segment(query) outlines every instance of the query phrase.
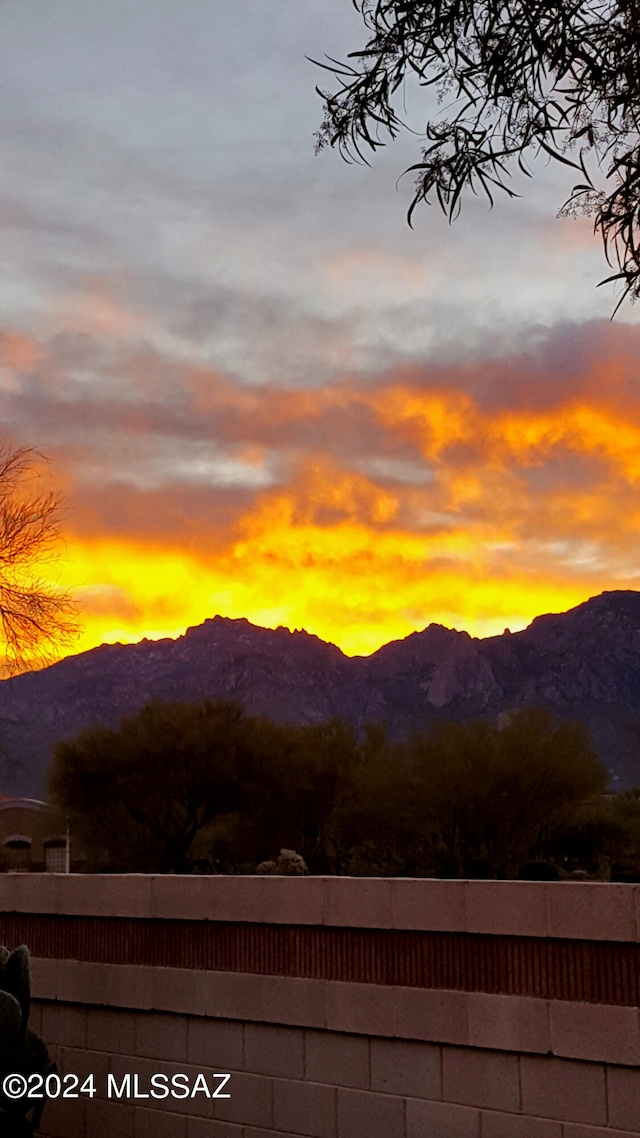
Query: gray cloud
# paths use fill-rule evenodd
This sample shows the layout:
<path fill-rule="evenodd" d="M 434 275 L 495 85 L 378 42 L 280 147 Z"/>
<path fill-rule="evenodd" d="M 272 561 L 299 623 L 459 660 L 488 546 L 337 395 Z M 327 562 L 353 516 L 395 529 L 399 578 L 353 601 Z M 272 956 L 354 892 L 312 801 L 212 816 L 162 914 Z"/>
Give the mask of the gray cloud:
<path fill-rule="evenodd" d="M 90 275 L 108 280 L 116 296 L 146 316 L 148 338 L 254 382 L 279 381 L 313 385 L 335 379 L 342 363 L 366 373 L 418 355 L 473 356 L 498 335 L 512 346 L 533 326 L 609 315 L 612 297 L 593 288 L 602 268 L 602 254 L 586 223 L 558 222 L 554 215 L 568 188 L 567 176 L 552 168 L 540 171 L 539 181 L 523 183 L 523 201 L 499 203 L 493 213 L 472 199 L 451 229 L 435 208 L 418 213 L 413 233 L 403 219 L 412 192 L 409 178 L 395 192 L 396 175 L 416 158 L 417 141 L 408 135 L 375 157 L 371 168 L 344 165 L 335 153 L 312 154 L 312 136 L 322 109 L 313 87 L 323 77 L 303 56 L 343 55 L 363 37 L 357 13 L 344 0 L 328 0 L 320 6 L 294 0 L 266 5 L 260 0 L 221 6 L 198 0 L 185 7 L 176 0 L 100 3 L 96 0 L 57 0 L 54 16 L 43 0 L 25 6 L 12 0 L 3 8 L 3 39 L 0 45 L 0 250 L 6 270 L 0 290 L 0 310 L 27 324 L 66 294 L 83 289 Z M 348 324 L 348 336 L 338 336 L 339 323 Z"/>

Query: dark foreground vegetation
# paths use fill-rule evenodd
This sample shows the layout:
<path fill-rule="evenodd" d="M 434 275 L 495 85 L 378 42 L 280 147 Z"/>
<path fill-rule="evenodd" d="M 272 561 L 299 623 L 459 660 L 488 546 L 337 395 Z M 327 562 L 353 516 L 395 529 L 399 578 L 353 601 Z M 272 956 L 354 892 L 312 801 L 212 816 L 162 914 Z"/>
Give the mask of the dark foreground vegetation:
<path fill-rule="evenodd" d="M 587 731 L 580 724 L 555 720 L 545 710 L 521 710 L 499 722 L 439 723 L 402 743 L 391 741 L 384 726 L 370 725 L 362 736 L 340 719 L 310 726 L 285 725 L 247 715 L 236 702 L 221 700 L 201 704 L 155 702 L 122 721 L 119 729 L 94 728 L 58 745 L 50 774 L 50 797 L 70 817 L 72 834 L 83 849 L 87 871 L 250 873 L 267 861 L 264 872 L 299 872 L 302 858 L 311 873 L 331 874 L 555 878 L 570 875 L 620 879 L 640 877 L 640 790 L 607 795 L 607 772 L 594 751 Z M 283 848 L 301 857 L 279 857 Z"/>
<path fill-rule="evenodd" d="M 23 944 L 12 953 L 0 945 L 0 1133 L 3 1138 L 31 1138 L 37 1131 L 45 1099 L 36 1100 L 20 1097 L 15 1099 L 5 1092 L 5 1078 L 18 1078 L 39 1075 L 42 1079 L 55 1072 L 44 1042 L 28 1028 L 30 1008 L 30 978 L 29 951 Z"/>

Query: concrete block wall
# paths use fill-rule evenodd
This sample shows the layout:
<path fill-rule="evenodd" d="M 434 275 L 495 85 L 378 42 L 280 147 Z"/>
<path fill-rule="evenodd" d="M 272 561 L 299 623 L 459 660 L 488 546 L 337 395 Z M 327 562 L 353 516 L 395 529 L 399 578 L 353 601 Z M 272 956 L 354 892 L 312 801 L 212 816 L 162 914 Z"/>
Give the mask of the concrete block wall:
<path fill-rule="evenodd" d="M 53 1138 L 263 1138 L 287 1135 L 291 1138 L 623 1138 L 638 1138 L 639 1129 L 640 1068 L 349 1033 L 154 1012 L 136 1012 L 38 1001 L 33 1012 L 61 1073 L 94 1074 L 98 1093 L 92 1100 L 48 1101 L 40 1134 Z M 105 1093 L 108 1071 L 120 1082 L 125 1073 L 138 1072 L 140 1092 L 148 1091 L 153 1073 L 186 1073 L 193 1088 L 198 1072 L 229 1073 L 230 1099 L 216 1101 L 200 1094 L 188 1102 L 170 1100 L 108 1101 Z"/>
<path fill-rule="evenodd" d="M 465 882 L 337 879 L 13 876 L 0 879 L 0 941 L 4 925 L 17 938 L 47 925 L 33 960 L 34 1025 L 50 1047 L 62 1074 L 95 1075 L 95 1098 L 47 1102 L 41 1134 L 55 1138 L 272 1138 L 563 1138 L 640 1138 L 640 889 L 634 886 L 583 883 Z M 404 934 L 418 934 L 407 951 L 449 952 L 452 933 L 472 961 L 458 988 L 363 981 L 357 954 L 402 949 Z M 107 1100 L 107 1075 L 137 1074 L 143 1094 L 153 1073 L 188 1075 L 192 1087 L 198 1073 L 230 1073 L 229 1098 Z M 155 938 L 165 951 L 173 938 L 185 938 L 195 953 L 199 940 L 222 931 L 241 945 L 243 928 L 259 945 L 254 954 L 224 956 L 228 966 L 169 967 L 150 962 Z M 292 974 L 276 973 L 266 940 L 283 927 L 295 930 L 291 945 L 311 935 L 314 951 L 328 954 L 324 961 L 292 955 Z M 515 994 L 541 988 L 535 972 L 541 959 L 557 963 L 560 975 L 547 977 L 547 995 Z M 524 946 L 513 958 L 522 974 L 495 970 L 496 945 L 511 949 Z M 357 980 L 331 978 L 345 973 L 343 955 L 348 955 Z M 583 990 L 604 991 L 601 1002 L 576 997 Z M 611 983 L 602 985 L 601 969 L 612 968 Z M 397 931 L 399 940 L 381 939 L 381 930 Z M 145 937 L 138 937 L 138 922 L 147 922 Z M 552 956 L 538 953 L 553 943 Z"/>

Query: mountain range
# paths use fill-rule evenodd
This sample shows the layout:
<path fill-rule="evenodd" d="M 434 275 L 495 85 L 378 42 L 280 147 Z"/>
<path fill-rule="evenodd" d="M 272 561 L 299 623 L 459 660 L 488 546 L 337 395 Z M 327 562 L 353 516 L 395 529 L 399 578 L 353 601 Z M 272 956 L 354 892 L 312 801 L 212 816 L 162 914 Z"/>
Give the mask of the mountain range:
<path fill-rule="evenodd" d="M 250 714 L 267 714 L 278 720 L 309 723 L 340 715 L 360 728 L 368 721 L 386 721 L 394 738 L 425 727 L 436 718 L 465 720 L 480 716 L 494 718 L 509 710 L 525 706 L 544 706 L 560 717 L 581 719 L 591 728 L 599 753 L 611 772 L 613 789 L 640 783 L 640 729 L 634 753 L 632 722 L 640 720 L 640 591 L 612 591 L 603 593 L 564 613 L 539 616 L 523 631 L 480 639 L 436 624 L 385 645 L 368 657 L 346 657 L 338 647 L 304 631 L 259 628 L 245 619 L 213 617 L 174 639 L 102 646 L 64 659 L 44 669 L 0 681 L 0 790 L 37 798 L 45 794 L 45 775 L 56 741 L 73 737 L 81 728 L 98 724 L 116 726 L 123 715 L 134 712 L 152 698 L 175 700 L 222 696 L 238 699 Z"/>

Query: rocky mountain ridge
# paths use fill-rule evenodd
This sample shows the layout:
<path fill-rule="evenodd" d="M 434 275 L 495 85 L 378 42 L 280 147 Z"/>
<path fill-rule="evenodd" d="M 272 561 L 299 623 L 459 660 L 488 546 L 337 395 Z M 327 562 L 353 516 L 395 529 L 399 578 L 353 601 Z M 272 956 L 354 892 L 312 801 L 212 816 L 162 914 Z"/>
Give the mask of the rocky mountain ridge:
<path fill-rule="evenodd" d="M 640 783 L 640 760 L 630 751 L 627 725 L 640 715 L 640 591 L 614 591 L 593 598 L 566 613 L 538 616 L 525 631 L 481 639 L 435 624 L 384 646 L 369 657 L 346 657 L 339 648 L 303 631 L 271 630 L 217 616 L 191 629 L 177 639 L 101 646 L 38 671 L 0 682 L 0 740 L 5 758 L 0 760 L 1 789 L 36 797 L 43 795 L 45 774 L 56 740 L 73 737 L 81 728 L 98 723 L 115 726 L 123 715 L 137 710 L 150 699 L 198 699 L 222 695 L 240 700 L 250 714 L 267 714 L 281 720 L 312 722 L 339 715 L 361 728 L 366 721 L 386 720 L 394 737 L 424 727 L 435 718 L 466 719 L 499 714 L 520 706 L 545 706 L 559 716 L 583 719 L 592 729 L 600 754 L 612 771 L 613 786 Z"/>

